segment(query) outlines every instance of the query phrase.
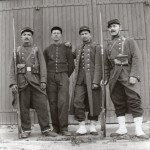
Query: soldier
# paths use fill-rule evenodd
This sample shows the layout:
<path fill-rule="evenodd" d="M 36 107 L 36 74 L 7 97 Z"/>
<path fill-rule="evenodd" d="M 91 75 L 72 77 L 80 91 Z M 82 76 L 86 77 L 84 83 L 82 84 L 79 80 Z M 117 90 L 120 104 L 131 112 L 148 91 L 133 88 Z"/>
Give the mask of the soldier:
<path fill-rule="evenodd" d="M 113 19 L 108 22 L 108 29 L 111 35 L 111 39 L 108 43 L 106 50 L 107 58 L 106 65 L 108 69 L 107 68 L 106 75 L 107 80 L 109 77 L 109 83 L 110 95 L 115 108 L 115 112 L 118 120 L 119 125 L 119 129 L 114 133 L 113 132 L 110 136 L 112 137 L 127 134 L 127 130 L 125 124 L 125 114 L 130 111 L 134 119 L 135 127 L 135 133 L 137 137 L 142 138 L 148 138 L 148 136 L 143 132 L 142 128 L 143 114 L 143 110 L 141 106 L 141 100 L 140 95 L 138 89 L 139 85 L 138 82 L 140 81 L 139 70 L 139 65 L 141 61 L 140 52 L 138 47 L 134 39 L 128 37 L 124 37 L 120 32 L 121 26 L 120 28 L 120 23 L 118 19 Z"/>
<path fill-rule="evenodd" d="M 100 48 L 96 43 L 92 42 L 91 35 L 89 27 L 85 26 L 84 26 L 79 29 L 79 33 L 82 41 L 83 43 L 79 46 L 77 48 L 74 53 L 74 58 L 76 58 L 75 79 L 74 83 L 72 96 L 70 109 L 70 113 L 75 116 L 75 121 L 76 119 L 79 123 L 79 128 L 76 132 L 77 135 L 83 135 L 87 133 L 87 130 L 85 124 L 85 117 L 86 119 L 85 111 L 89 112 L 88 114 L 88 118 L 91 122 L 90 127 L 90 134 L 97 135 L 98 135 L 98 133 L 95 126 L 96 125 L 96 121 L 98 121 L 98 115 L 100 114 L 101 108 L 101 96 L 100 92 L 101 90 L 99 85 L 102 77 L 101 74 L 101 61 Z"/>
<path fill-rule="evenodd" d="M 18 47 L 16 54 L 17 58 L 17 73 L 18 79 L 16 83 L 16 77 L 15 79 L 14 68 L 14 59 L 12 59 L 10 70 L 10 88 L 11 86 L 13 92 L 16 93 L 18 88 L 19 92 L 20 101 L 21 121 L 21 126 L 23 131 L 22 134 L 22 138 L 26 138 L 30 136 L 31 131 L 31 127 L 30 112 L 29 110 L 31 107 L 35 109 L 37 113 L 38 119 L 39 124 L 42 132 L 45 136 L 56 136 L 58 135 L 50 131 L 49 120 L 48 110 L 47 108 L 46 87 L 46 81 L 47 77 L 46 66 L 44 58 L 42 52 L 37 46 L 33 45 L 33 36 L 34 32 L 31 28 L 27 27 L 26 27 L 22 29 L 21 33 L 22 45 Z"/>
<path fill-rule="evenodd" d="M 62 36 L 62 30 L 59 26 L 54 26 L 51 30 L 51 37 L 53 41 L 53 43 L 44 50 L 44 56 L 46 61 L 48 77 L 47 80 L 48 84 L 47 85 L 47 92 L 50 108 L 52 122 L 53 130 L 54 133 L 61 133 L 61 134 L 66 136 L 70 136 L 71 134 L 68 130 L 68 119 L 69 99 L 69 78 L 71 75 L 74 69 L 74 62 L 72 52 L 72 48 L 68 46 L 61 42 Z"/>

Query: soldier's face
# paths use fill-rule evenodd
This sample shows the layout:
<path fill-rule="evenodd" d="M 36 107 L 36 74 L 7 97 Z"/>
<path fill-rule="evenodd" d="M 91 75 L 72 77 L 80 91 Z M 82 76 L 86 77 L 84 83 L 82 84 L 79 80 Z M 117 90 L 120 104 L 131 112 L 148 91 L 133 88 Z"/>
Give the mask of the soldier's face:
<path fill-rule="evenodd" d="M 27 43 L 32 42 L 33 38 L 32 33 L 30 32 L 23 32 L 21 36 L 22 41 L 25 43 Z"/>
<path fill-rule="evenodd" d="M 109 28 L 108 28 L 110 33 L 112 36 L 116 36 L 116 35 L 120 34 L 120 25 L 116 24 L 111 24 Z"/>
<path fill-rule="evenodd" d="M 87 42 L 91 40 L 91 34 L 87 31 L 82 31 L 80 34 L 80 36 L 83 42 Z"/>
<path fill-rule="evenodd" d="M 61 30 L 53 30 L 51 34 L 52 39 L 57 42 L 57 41 L 61 40 L 62 36 L 62 35 L 60 31 Z"/>

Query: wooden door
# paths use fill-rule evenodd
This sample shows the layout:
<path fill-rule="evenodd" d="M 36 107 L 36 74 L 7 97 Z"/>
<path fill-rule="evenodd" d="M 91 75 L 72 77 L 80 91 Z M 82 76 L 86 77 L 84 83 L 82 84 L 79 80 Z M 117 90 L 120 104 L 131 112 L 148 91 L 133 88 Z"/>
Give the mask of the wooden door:
<path fill-rule="evenodd" d="M 93 0 L 93 22 L 94 36 L 94 40 L 99 43 L 100 39 L 100 27 L 99 29 L 100 24 L 99 20 L 99 14 L 101 10 L 102 18 L 102 24 L 104 39 L 104 45 L 106 44 L 108 39 L 110 39 L 109 32 L 108 34 L 107 27 L 107 22 L 112 19 L 116 18 L 120 20 L 122 27 L 122 34 L 123 34 L 128 37 L 134 37 L 134 38 L 138 44 L 139 48 L 140 48 L 143 61 L 140 68 L 140 78 L 141 76 L 140 88 L 142 103 L 142 105 L 144 109 L 144 121 L 149 120 L 150 118 L 150 109 L 149 90 L 149 86 L 148 57 L 148 50 L 146 46 L 148 41 L 147 40 L 146 33 L 146 29 L 145 10 L 147 6 L 144 0 L 131 0 L 133 1 L 127 0 Z M 113 105 L 110 99 L 108 87 L 107 88 L 107 101 L 106 99 L 107 105 L 107 122 L 110 123 L 116 122 L 116 118 Z M 133 120 L 131 116 L 132 115 L 127 115 L 127 121 L 131 122 Z"/>

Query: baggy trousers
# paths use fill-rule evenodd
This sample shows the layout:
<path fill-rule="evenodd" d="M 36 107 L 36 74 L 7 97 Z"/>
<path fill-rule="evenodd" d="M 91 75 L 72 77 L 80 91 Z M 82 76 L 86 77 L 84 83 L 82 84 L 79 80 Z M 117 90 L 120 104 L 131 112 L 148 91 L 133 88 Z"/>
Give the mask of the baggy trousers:
<path fill-rule="evenodd" d="M 52 121 L 53 128 L 58 131 L 67 131 L 68 129 L 68 118 L 69 100 L 69 78 L 67 74 L 68 73 L 61 72 L 63 73 L 48 73 L 48 79 L 47 77 L 48 82 L 47 87 L 47 92 L 50 108 L 51 117 Z"/>
<path fill-rule="evenodd" d="M 89 108 L 89 105 L 87 91 L 87 86 L 84 82 L 80 84 L 78 84 L 76 85 L 75 90 L 74 106 L 75 108 L 75 120 L 80 121 L 78 122 L 85 121 L 86 116 L 85 113 L 87 109 L 86 108 L 90 109 Z M 88 113 L 88 120 L 93 120 L 98 121 L 98 116 L 90 116 L 90 113 Z"/>
<path fill-rule="evenodd" d="M 125 116 L 126 113 L 128 109 L 127 107 L 129 107 L 129 109 L 133 117 L 133 118 L 142 116 L 143 114 L 143 110 L 141 106 L 141 100 L 138 94 L 130 89 L 121 84 L 119 81 L 117 81 L 115 86 L 111 95 L 111 98 L 115 108 L 115 112 L 117 117 L 121 116 Z"/>
<path fill-rule="evenodd" d="M 28 86 L 24 88 L 20 93 L 19 91 L 20 100 L 20 104 L 21 118 L 21 122 L 22 130 L 25 131 L 31 131 L 31 126 L 30 111 L 31 105 L 34 110 L 35 108 L 36 114 L 37 112 L 38 122 L 39 124 L 42 132 L 46 131 L 46 130 L 50 129 L 49 122 L 49 118 L 47 106 L 47 102 L 46 95 L 45 95 L 33 87 L 34 86 L 28 85 Z"/>

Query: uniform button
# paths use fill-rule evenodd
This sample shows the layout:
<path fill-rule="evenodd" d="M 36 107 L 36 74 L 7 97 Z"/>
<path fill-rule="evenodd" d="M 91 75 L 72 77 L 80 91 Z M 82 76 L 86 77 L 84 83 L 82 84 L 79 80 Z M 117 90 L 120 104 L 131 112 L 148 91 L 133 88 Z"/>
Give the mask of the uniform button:
<path fill-rule="evenodd" d="M 24 55 L 24 53 L 21 54 Z"/>
<path fill-rule="evenodd" d="M 88 46 L 90 46 L 89 44 Z"/>
<path fill-rule="evenodd" d="M 119 49 L 121 49 L 120 46 Z"/>
<path fill-rule="evenodd" d="M 122 43 L 117 43 L 120 45 Z"/>
<path fill-rule="evenodd" d="M 24 57 L 21 58 L 24 59 Z"/>
<path fill-rule="evenodd" d="M 90 49 L 87 50 L 90 51 Z"/>

